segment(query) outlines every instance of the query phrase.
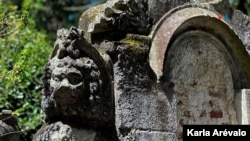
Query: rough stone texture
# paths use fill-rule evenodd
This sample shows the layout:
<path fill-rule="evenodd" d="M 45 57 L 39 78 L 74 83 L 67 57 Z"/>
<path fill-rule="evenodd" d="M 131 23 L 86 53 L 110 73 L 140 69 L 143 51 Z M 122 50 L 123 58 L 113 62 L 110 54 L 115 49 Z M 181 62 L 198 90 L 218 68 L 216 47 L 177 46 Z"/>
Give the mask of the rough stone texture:
<path fill-rule="evenodd" d="M 177 137 L 172 135 L 176 132 L 176 124 L 173 108 L 175 107 L 174 104 L 173 99 L 169 99 L 156 85 L 152 85 L 155 80 L 155 75 L 154 77 L 147 61 L 150 42 L 149 38 L 145 36 L 129 35 L 124 40 L 114 43 L 107 48 L 107 52 L 111 57 L 114 64 L 114 86 L 116 110 L 116 126 L 118 133 L 119 139 L 123 141 L 128 140 L 142 140 L 146 137 L 140 137 L 140 134 L 133 131 L 140 130 L 144 131 L 151 130 L 150 134 L 147 136 L 153 136 L 149 138 L 155 139 L 160 138 L 164 139 L 165 137 L 170 138 L 175 138 Z M 166 132 L 163 134 L 157 134 L 162 131 Z M 107 43 L 102 45 L 107 47 L 109 43 Z M 163 108 L 168 107 L 170 108 Z"/>
<path fill-rule="evenodd" d="M 148 0 L 148 6 L 149 16 L 152 20 L 153 25 L 157 23 L 162 16 L 169 11 L 177 6 L 181 5 L 185 3 L 190 2 L 190 0 L 156 0 L 158 1 L 152 0 Z"/>
<path fill-rule="evenodd" d="M 233 30 L 229 22 L 225 19 L 218 17 L 218 13 L 215 9 L 201 5 L 193 5 L 192 4 L 175 8 L 164 16 L 155 27 L 151 34 L 152 38 L 152 44 L 149 56 L 150 65 L 156 74 L 159 83 L 163 83 L 163 89 L 169 97 L 176 97 L 177 133 L 178 140 L 182 140 L 182 124 L 238 124 L 239 122 L 237 115 L 240 111 L 235 104 L 235 97 L 242 88 L 249 87 L 249 65 L 250 59 L 242 43 L 239 39 L 237 35 Z"/>
<path fill-rule="evenodd" d="M 185 6 L 181 6 L 174 9 L 170 12 L 165 14 L 159 22 L 160 23 L 156 24 L 150 35 L 153 39 L 151 47 L 149 56 L 150 58 L 150 65 L 156 74 L 159 80 L 162 75 L 163 66 L 165 55 L 165 53 L 168 45 L 173 35 L 182 24 L 189 19 L 191 19 L 195 17 L 205 16 L 209 17 L 213 17 L 217 18 L 217 17 L 216 13 L 215 13 L 206 7 L 194 5 L 183 5 Z"/>
<path fill-rule="evenodd" d="M 33 140 L 34 141 L 45 141 L 52 140 L 50 141 L 57 140 L 61 140 L 74 141 L 76 140 L 73 134 L 71 127 L 67 125 L 62 123 L 63 122 L 55 122 L 57 123 L 52 123 L 48 125 L 43 125 L 39 131 L 38 131 Z"/>
<path fill-rule="evenodd" d="M 124 140 L 127 138 L 135 138 L 135 134 L 129 133 L 133 130 L 142 130 L 165 131 L 174 131 L 175 126 L 170 129 L 169 124 L 175 123 L 170 120 L 173 120 L 169 114 L 171 109 L 169 108 L 163 109 L 159 107 L 169 107 L 170 103 L 167 101 L 166 94 L 155 91 L 156 92 L 152 92 L 155 88 L 151 84 L 154 77 L 150 75 L 151 71 L 147 62 L 148 52 L 150 40 L 146 37 L 139 37 L 135 35 L 131 35 L 131 37 L 127 37 L 123 42 L 117 42 L 113 45 L 112 50 L 108 50 L 108 54 L 110 54 L 114 64 L 114 89 L 115 93 L 116 113 L 116 127 L 118 130 L 120 140 Z"/>
<path fill-rule="evenodd" d="M 17 122 L 17 118 L 13 115 L 12 116 L 12 111 L 8 110 L 2 110 L 2 112 L 0 114 L 0 141 L 19 141 L 20 139 L 20 129 Z"/>
<path fill-rule="evenodd" d="M 248 53 L 249 18 L 241 13 L 231 9 L 227 0 L 160 0 L 154 1 L 134 0 L 109 0 L 104 4 L 91 8 L 83 13 L 79 21 L 79 29 L 61 30 L 48 64 L 45 68 L 43 99 L 42 105 L 46 115 L 48 123 L 44 130 L 40 130 L 37 135 L 40 139 L 52 134 L 59 134 L 61 129 L 51 132 L 51 128 L 59 125 L 62 129 L 62 137 L 66 136 L 70 140 L 81 138 L 80 133 L 90 140 L 151 141 L 159 141 L 164 140 L 173 141 L 182 140 L 182 124 L 241 124 L 245 115 L 241 112 L 247 104 L 239 99 L 241 90 L 250 88 L 250 57 Z M 68 84 L 62 89 L 61 84 Z M 239 25 L 238 21 L 243 21 Z"/>
<path fill-rule="evenodd" d="M 160 131 L 142 131 L 138 130 L 136 131 L 135 132 L 135 140 L 138 141 L 176 141 L 176 135 L 172 133 Z"/>
<path fill-rule="evenodd" d="M 106 32 L 115 32 L 135 33 L 139 33 L 145 35 L 146 35 L 150 32 L 151 26 L 148 15 L 147 8 L 147 4 L 145 0 L 141 0 L 137 1 L 133 0 L 126 0 L 122 1 L 118 0 L 110 0 L 105 3 L 96 7 L 93 7 L 89 9 L 81 15 L 79 22 L 79 28 L 80 28 L 87 33 L 85 37 L 89 40 L 88 41 L 94 42 L 94 41 L 96 37 L 92 39 L 91 34 L 101 33 Z"/>
<path fill-rule="evenodd" d="M 82 14 L 79 20 L 79 28 L 85 32 L 84 36 L 90 43 L 91 41 L 91 33 L 88 33 L 89 27 L 92 22 L 95 21 L 97 15 L 103 13 L 104 13 L 105 4 L 104 6 L 104 4 L 100 4 L 102 5 L 95 6 L 88 9 L 84 12 Z"/>
<path fill-rule="evenodd" d="M 111 74 L 105 70 L 105 63 L 95 49 L 83 39 L 81 33 L 76 28 L 72 28 L 69 30 L 63 29 L 58 32 L 58 39 L 55 44 L 55 48 L 45 69 L 45 74 L 43 78 L 44 85 L 42 107 L 45 112 L 47 121 L 53 121 L 55 117 L 66 121 L 68 117 L 85 124 L 95 124 L 96 126 L 101 125 L 112 119 L 113 111 L 111 84 Z"/>
<path fill-rule="evenodd" d="M 242 41 L 247 50 L 249 55 L 250 55 L 250 20 L 249 16 L 246 15 L 240 11 L 236 10 L 235 10 L 232 15 L 231 22 L 232 25 L 235 31 L 239 37 Z"/>
<path fill-rule="evenodd" d="M 91 129 L 85 128 L 87 129 L 81 128 L 76 128 L 72 127 L 72 125 L 65 124 L 59 121 L 57 122 L 48 124 L 44 124 L 41 128 L 36 134 L 33 140 L 34 141 L 109 141 L 113 140 L 110 133 L 113 133 L 111 132 L 104 132 L 103 134 L 103 131 L 96 129 L 98 130 Z"/>
<path fill-rule="evenodd" d="M 166 83 L 164 88 L 167 87 L 166 91 L 173 91 L 176 96 L 177 112 L 177 116 L 178 130 L 181 130 L 181 126 L 184 124 L 238 124 L 234 104 L 234 89 L 231 69 L 231 65 L 224 54 L 218 50 L 225 47 L 219 40 L 212 37 L 208 34 L 196 31 L 181 34 L 174 42 L 168 52 L 165 62 L 163 81 Z M 181 139 L 182 131 L 178 133 L 178 138 Z"/>
<path fill-rule="evenodd" d="M 82 31 L 72 27 L 70 30 L 62 29 L 58 31 L 58 38 L 55 44 L 54 49 L 47 64 L 45 66 L 43 78 L 43 91 L 42 108 L 45 113 L 45 120 L 49 125 L 45 128 L 49 130 L 42 130 L 37 136 L 40 138 L 33 140 L 47 140 L 45 139 L 53 140 L 59 133 L 61 138 L 67 138 L 70 140 L 74 140 L 71 135 L 72 130 L 68 132 L 68 127 L 62 126 L 62 130 L 58 128 L 58 132 L 53 132 L 54 128 L 61 127 L 60 123 L 53 123 L 59 121 L 73 128 L 79 128 L 81 133 L 81 129 L 89 128 L 89 130 L 93 130 L 97 128 L 104 133 L 99 136 L 105 137 L 105 132 L 109 131 L 110 133 L 114 133 L 114 114 L 112 74 L 109 67 L 108 60 L 104 60 L 97 50 L 84 39 Z M 113 134 L 111 134 L 109 140 L 115 140 L 113 139 Z M 49 137 L 51 129 L 54 135 Z"/>

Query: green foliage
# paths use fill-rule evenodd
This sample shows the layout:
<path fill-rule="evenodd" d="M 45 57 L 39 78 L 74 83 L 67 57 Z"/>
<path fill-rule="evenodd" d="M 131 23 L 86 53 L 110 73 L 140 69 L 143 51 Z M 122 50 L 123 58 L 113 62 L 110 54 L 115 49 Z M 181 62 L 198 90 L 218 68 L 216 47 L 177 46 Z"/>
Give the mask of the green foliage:
<path fill-rule="evenodd" d="M 47 39 L 51 38 L 51 34 L 56 35 L 56 29 L 60 27 L 55 25 L 61 25 L 66 28 L 68 24 L 77 26 L 79 17 L 83 10 L 67 10 L 68 6 L 75 6 L 77 9 L 78 3 L 74 4 L 75 1 L 67 1 L 71 4 L 66 3 L 62 0 L 50 1 L 52 0 L 0 0 L 0 56 L 0 111 L 4 109 L 12 110 L 14 114 L 18 117 L 18 123 L 24 134 L 28 134 L 42 123 L 43 117 L 43 113 L 41 109 L 41 77 L 44 65 L 47 61 L 49 54 L 52 50 L 51 46 L 52 42 Z M 45 33 L 37 30 L 47 30 L 49 32 Z M 98 0 L 103 2 L 105 0 Z M 26 135 L 24 135 L 26 139 Z"/>
<path fill-rule="evenodd" d="M 18 117 L 19 122 L 18 123 L 22 130 L 25 131 L 35 128 L 42 123 L 43 118 L 43 114 L 41 110 L 41 76 L 43 71 L 43 67 L 47 61 L 50 52 L 52 51 L 51 42 L 46 39 L 46 34 L 42 32 L 35 29 L 34 19 L 32 19 L 32 15 L 30 15 L 32 8 L 28 6 L 29 10 L 25 9 L 18 10 L 17 7 L 18 6 L 2 4 L 4 3 L 0 0 L 0 43 L 0 52 L 1 57 L 0 64 L 0 110 L 5 109 L 12 110 L 14 114 Z"/>
<path fill-rule="evenodd" d="M 229 0 L 230 4 L 231 4 L 232 8 L 240 10 L 244 13 L 248 15 L 250 15 L 250 0 Z"/>

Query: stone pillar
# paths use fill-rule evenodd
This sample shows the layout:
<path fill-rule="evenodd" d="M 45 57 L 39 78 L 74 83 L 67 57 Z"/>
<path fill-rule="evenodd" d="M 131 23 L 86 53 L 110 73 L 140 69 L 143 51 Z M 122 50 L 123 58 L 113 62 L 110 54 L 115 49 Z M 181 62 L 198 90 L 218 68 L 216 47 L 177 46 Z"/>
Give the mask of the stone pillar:
<path fill-rule="evenodd" d="M 176 141 L 177 139 L 175 134 L 176 130 L 175 105 L 175 97 L 168 97 L 162 89 L 162 87 L 157 85 L 155 76 L 150 68 L 147 60 L 148 56 L 149 46 L 151 42 L 150 38 L 146 36 L 132 34 L 128 34 L 123 40 L 114 42 L 104 42 L 101 47 L 106 48 L 108 47 L 107 53 L 111 56 L 114 70 L 114 82 L 115 104 L 116 123 L 115 123 L 118 135 L 120 141 L 163 141 L 167 140 L 172 141 Z"/>
<path fill-rule="evenodd" d="M 241 105 L 242 111 L 242 117 L 241 124 L 250 124 L 250 89 L 243 89 L 242 92 L 242 98 L 241 100 L 242 102 L 241 101 L 242 105 L 241 103 L 242 107 Z"/>
<path fill-rule="evenodd" d="M 250 124 L 250 101 L 249 103 L 250 99 L 250 89 L 242 89 L 241 92 L 236 95 L 235 103 L 236 105 L 236 109 L 238 114 L 238 118 L 239 124 L 247 125 Z"/>

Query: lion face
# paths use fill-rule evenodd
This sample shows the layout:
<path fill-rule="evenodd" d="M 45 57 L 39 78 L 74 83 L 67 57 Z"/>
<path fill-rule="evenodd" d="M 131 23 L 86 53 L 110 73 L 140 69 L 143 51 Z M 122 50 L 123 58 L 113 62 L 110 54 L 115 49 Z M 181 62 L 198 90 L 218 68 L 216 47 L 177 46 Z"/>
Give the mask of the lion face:
<path fill-rule="evenodd" d="M 74 103 L 78 102 L 77 101 L 81 96 L 85 89 L 83 76 L 79 70 L 73 67 L 72 68 L 66 67 L 56 67 L 52 72 L 52 76 L 50 80 L 50 85 L 51 97 L 53 97 L 56 101 L 56 103 L 70 104 Z"/>

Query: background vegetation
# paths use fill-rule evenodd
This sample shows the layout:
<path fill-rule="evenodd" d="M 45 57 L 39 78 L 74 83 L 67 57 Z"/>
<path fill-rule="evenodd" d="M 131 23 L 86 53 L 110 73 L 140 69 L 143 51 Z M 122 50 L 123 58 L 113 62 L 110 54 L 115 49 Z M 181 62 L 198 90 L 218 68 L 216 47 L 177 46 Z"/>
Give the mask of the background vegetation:
<path fill-rule="evenodd" d="M 52 50 L 55 39 L 57 29 L 64 27 L 67 28 L 73 25 L 78 26 L 78 19 L 83 10 L 84 10 L 89 6 L 93 4 L 99 4 L 97 3 L 89 3 L 88 1 L 84 1 L 58 0 L 50 1 L 52 0 L 0 0 L 0 58 L 0 111 L 4 109 L 10 109 L 18 118 L 18 123 L 22 131 L 21 141 L 31 140 L 32 134 L 40 127 L 43 122 L 43 113 L 41 110 L 41 78 L 44 66 L 47 62 L 49 55 Z M 77 7 L 77 5 L 87 5 L 85 6 Z"/>
<path fill-rule="evenodd" d="M 105 2 L 105 0 L 52 0 L 0 0 L 0 58 L 0 110 L 5 109 L 10 109 L 18 118 L 19 125 L 22 130 L 22 141 L 30 140 L 32 134 L 40 127 L 43 122 L 43 114 L 40 107 L 41 99 L 41 78 L 44 66 L 52 49 L 57 29 L 64 27 L 67 28 L 73 25 L 77 27 L 79 17 L 82 12 L 89 7 L 97 4 Z M 250 0 L 229 0 L 233 8 L 239 9 L 245 13 L 250 15 Z"/>
<path fill-rule="evenodd" d="M 47 60 L 49 54 L 52 49 L 51 45 L 51 41 L 46 39 L 46 32 L 38 31 L 35 26 L 34 15 L 31 15 L 31 10 L 36 7 L 23 6 L 20 10 L 16 5 L 7 4 L 3 4 L 0 0 L 0 44 L 0 51 L 1 55 L 0 66 L 0 109 L 8 109 L 12 110 L 14 114 L 18 117 L 18 121 L 23 133 L 22 135 L 25 136 L 33 130 L 42 123 L 43 115 L 40 107 L 41 95 L 41 83 L 40 78 L 42 73 L 43 67 Z"/>
<path fill-rule="evenodd" d="M 240 10 L 245 13 L 245 14 L 250 15 L 250 0 L 229 0 L 230 4 L 231 4 L 232 8 Z"/>

